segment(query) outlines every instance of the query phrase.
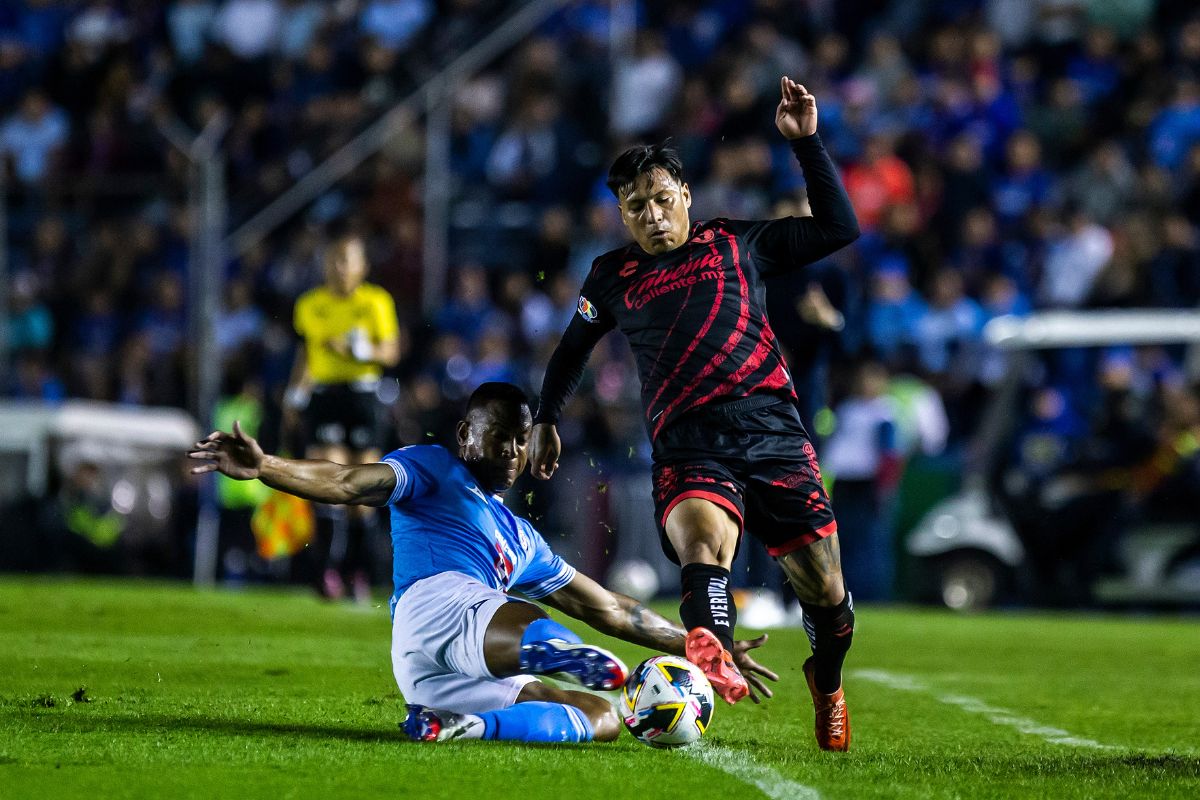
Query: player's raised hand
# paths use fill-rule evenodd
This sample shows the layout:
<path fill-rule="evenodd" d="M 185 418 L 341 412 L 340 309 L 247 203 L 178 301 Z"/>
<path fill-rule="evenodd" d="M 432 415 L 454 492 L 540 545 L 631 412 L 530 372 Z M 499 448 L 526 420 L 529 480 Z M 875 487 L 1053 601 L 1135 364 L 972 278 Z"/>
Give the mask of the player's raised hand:
<path fill-rule="evenodd" d="M 763 677 L 773 681 L 778 681 L 778 675 L 757 662 L 749 655 L 749 651 L 765 644 L 768 638 L 768 634 L 764 634 L 755 639 L 735 641 L 732 655 L 734 660 L 750 687 L 750 699 L 755 703 L 761 703 L 763 698 L 769 698 L 773 696 L 771 689 L 763 682 Z"/>
<path fill-rule="evenodd" d="M 776 111 L 776 126 L 787 139 L 795 139 L 811 135 L 816 132 L 818 115 L 815 97 L 802 85 L 797 83 L 785 75 L 781 79 L 781 100 Z"/>
<path fill-rule="evenodd" d="M 235 479 L 246 480 L 259 477 L 260 470 L 264 459 L 264 453 L 257 441 L 242 431 L 239 422 L 235 421 L 232 433 L 215 431 L 202 441 L 196 443 L 193 449 L 188 454 L 189 458 L 205 462 L 191 469 L 192 474 L 201 474 L 216 471 Z"/>
<path fill-rule="evenodd" d="M 555 426 L 547 423 L 534 425 L 529 448 L 529 460 L 531 474 L 540 479 L 547 480 L 552 476 L 558 467 L 558 462 L 561 452 L 561 442 Z"/>

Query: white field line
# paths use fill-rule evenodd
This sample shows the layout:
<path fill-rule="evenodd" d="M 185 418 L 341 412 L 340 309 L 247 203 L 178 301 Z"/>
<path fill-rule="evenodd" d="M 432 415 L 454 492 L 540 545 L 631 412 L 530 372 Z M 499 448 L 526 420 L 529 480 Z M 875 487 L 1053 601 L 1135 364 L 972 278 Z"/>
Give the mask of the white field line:
<path fill-rule="evenodd" d="M 1113 746 L 1100 743 L 1094 740 L 1075 736 L 1065 730 L 1041 724 L 1034 720 L 1020 716 L 1010 710 L 993 706 L 973 697 L 956 694 L 943 694 L 911 676 L 869 669 L 852 671 L 853 677 L 882 685 L 895 690 L 925 694 L 944 704 L 955 706 L 969 713 L 981 715 L 994 724 L 1013 728 L 1024 734 L 1036 736 L 1050 743 L 1090 749 L 1118 749 Z"/>
<path fill-rule="evenodd" d="M 820 800 L 820 794 L 815 788 L 787 779 L 773 769 L 754 760 L 748 753 L 702 741 L 681 749 L 682 753 L 704 764 L 717 769 L 757 789 L 770 800 Z"/>

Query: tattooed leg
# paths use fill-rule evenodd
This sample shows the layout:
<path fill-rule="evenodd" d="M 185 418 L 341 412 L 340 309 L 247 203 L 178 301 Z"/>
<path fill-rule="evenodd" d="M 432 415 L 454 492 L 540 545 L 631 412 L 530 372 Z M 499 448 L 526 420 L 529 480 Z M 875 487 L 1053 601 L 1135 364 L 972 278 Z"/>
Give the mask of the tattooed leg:
<path fill-rule="evenodd" d="M 781 556 L 778 560 L 802 605 L 837 606 L 843 601 L 845 590 L 841 567 L 839 539 L 835 533 L 807 546 Z"/>
<path fill-rule="evenodd" d="M 801 603 L 804 625 L 813 652 L 812 667 L 815 686 L 823 694 L 833 694 L 841 685 L 841 671 L 844 659 L 851 645 L 854 627 L 854 613 L 851 595 L 845 588 L 841 570 L 839 542 L 835 533 L 808 546 L 784 555 L 778 559 Z"/>

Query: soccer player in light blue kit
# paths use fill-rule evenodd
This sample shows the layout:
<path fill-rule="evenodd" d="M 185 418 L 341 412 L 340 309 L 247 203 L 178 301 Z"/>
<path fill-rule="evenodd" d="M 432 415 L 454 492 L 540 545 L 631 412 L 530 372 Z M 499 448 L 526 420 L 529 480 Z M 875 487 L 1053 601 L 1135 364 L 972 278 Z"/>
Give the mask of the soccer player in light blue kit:
<path fill-rule="evenodd" d="M 557 557 L 529 522 L 512 514 L 499 498 L 525 469 L 532 418 L 525 394 L 510 384 L 484 383 L 472 395 L 457 429 L 457 456 L 441 446 L 413 446 L 394 451 L 375 464 L 348 466 L 327 461 L 286 459 L 267 454 L 235 424 L 233 433 L 213 432 L 188 455 L 203 462 L 193 473 L 217 471 L 237 479 L 257 478 L 277 489 L 323 503 L 390 506 L 394 562 L 392 654 L 394 676 L 409 708 L 403 727 L 409 738 L 425 741 L 477 738 L 543 742 L 612 741 L 621 725 L 610 703 L 598 695 L 546 685 L 534 676 L 553 675 L 591 689 L 612 690 L 626 681 L 626 667 L 610 652 L 587 644 L 532 603 L 510 598 L 509 591 L 540 601 L 613 636 L 671 654 L 684 655 L 686 630 L 632 599 L 604 588 Z M 778 679 L 748 654 L 767 639 L 736 641 L 734 659 L 759 695 L 772 696 L 761 678 Z"/>

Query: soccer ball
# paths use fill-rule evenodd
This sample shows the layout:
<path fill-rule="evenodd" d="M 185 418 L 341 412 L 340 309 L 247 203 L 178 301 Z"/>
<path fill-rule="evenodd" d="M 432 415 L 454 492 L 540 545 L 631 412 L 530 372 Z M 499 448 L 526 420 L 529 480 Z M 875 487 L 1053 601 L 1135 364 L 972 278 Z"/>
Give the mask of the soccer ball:
<path fill-rule="evenodd" d="M 640 741 L 653 747 L 666 748 L 690 744 L 700 739 L 710 723 L 714 708 L 714 695 L 709 681 L 699 669 L 685 659 L 673 656 L 658 656 L 645 660 L 634 669 L 625 685 L 621 701 L 621 709 L 624 722 L 631 734 Z"/>

